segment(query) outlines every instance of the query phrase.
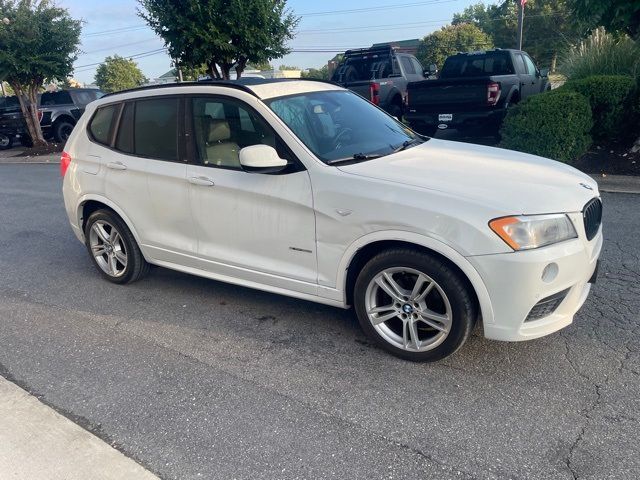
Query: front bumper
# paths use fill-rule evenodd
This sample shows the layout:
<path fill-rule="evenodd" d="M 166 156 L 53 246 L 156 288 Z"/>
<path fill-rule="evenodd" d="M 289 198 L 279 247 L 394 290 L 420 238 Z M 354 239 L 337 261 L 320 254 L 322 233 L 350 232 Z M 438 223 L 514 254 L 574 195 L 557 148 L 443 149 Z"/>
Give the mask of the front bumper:
<path fill-rule="evenodd" d="M 571 324 L 574 316 L 586 300 L 591 287 L 590 281 L 596 269 L 603 242 L 602 227 L 593 240 L 587 241 L 582 230 L 579 234 L 579 238 L 539 249 L 501 254 L 467 257 L 482 277 L 488 291 L 493 311 L 493 321 L 484 323 L 484 333 L 486 338 L 507 341 L 520 341 L 538 338 L 557 331 Z M 538 319 L 526 321 L 528 316 L 534 306 L 541 300 L 568 289 L 563 300 L 551 314 Z M 546 266 L 556 264 L 550 270 L 558 269 L 556 275 L 543 277 Z M 573 219 L 575 224 L 581 221 L 580 213 Z"/>

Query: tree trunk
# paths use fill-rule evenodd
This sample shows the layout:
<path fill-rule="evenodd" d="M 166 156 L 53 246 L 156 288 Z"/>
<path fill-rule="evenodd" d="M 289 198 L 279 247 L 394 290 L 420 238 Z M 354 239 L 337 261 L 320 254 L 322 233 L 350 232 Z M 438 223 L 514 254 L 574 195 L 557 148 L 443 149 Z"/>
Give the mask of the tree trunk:
<path fill-rule="evenodd" d="M 211 75 L 212 79 L 219 79 L 221 78 L 220 73 L 216 64 L 215 60 L 213 60 L 208 63 L 208 67 L 210 75 Z"/>
<path fill-rule="evenodd" d="M 557 56 L 558 56 L 557 52 L 553 52 L 553 55 L 551 61 L 550 72 L 555 74 L 557 62 Z"/>
<path fill-rule="evenodd" d="M 222 74 L 222 78 L 225 80 L 230 80 L 230 71 L 232 67 L 232 64 L 227 62 L 221 62 L 220 65 L 221 72 Z"/>
<path fill-rule="evenodd" d="M 235 68 L 237 75 L 237 79 L 241 78 L 242 73 L 246 67 L 247 62 L 247 58 L 245 57 L 240 57 Z"/>
<path fill-rule="evenodd" d="M 24 117 L 28 133 L 31 139 L 33 146 L 45 146 L 47 143 L 43 136 L 38 116 L 37 92 L 38 86 L 32 85 L 24 86 L 12 81 L 11 85 L 19 101 L 22 113 Z"/>

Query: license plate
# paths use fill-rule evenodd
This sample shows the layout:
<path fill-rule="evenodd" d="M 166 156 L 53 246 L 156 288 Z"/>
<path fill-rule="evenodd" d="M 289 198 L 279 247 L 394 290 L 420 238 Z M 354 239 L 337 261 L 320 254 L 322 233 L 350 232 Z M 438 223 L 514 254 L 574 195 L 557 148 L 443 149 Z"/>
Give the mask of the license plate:
<path fill-rule="evenodd" d="M 442 122 L 452 121 L 453 117 L 453 115 L 451 114 L 440 114 L 438 115 L 438 119 L 441 123 Z"/>
<path fill-rule="evenodd" d="M 591 277 L 588 282 L 588 283 L 593 284 L 595 284 L 597 279 L 600 261 L 601 260 L 597 260 L 596 266 L 594 271 Z"/>

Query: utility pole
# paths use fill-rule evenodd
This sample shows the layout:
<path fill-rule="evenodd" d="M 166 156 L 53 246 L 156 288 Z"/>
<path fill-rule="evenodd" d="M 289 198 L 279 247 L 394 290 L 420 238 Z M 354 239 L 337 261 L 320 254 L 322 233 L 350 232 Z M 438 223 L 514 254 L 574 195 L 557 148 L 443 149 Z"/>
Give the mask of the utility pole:
<path fill-rule="evenodd" d="M 517 49 L 522 51 L 523 30 L 524 10 L 527 0 L 520 0 L 519 12 L 518 17 L 518 44 Z"/>

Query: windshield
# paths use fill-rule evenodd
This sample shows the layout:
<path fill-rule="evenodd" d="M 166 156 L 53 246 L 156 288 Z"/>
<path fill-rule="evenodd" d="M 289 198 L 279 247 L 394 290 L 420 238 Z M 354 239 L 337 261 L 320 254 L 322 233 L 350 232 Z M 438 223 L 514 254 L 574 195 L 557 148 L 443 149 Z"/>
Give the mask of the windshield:
<path fill-rule="evenodd" d="M 326 163 L 330 163 L 344 159 L 366 160 L 368 156 L 375 157 L 389 154 L 411 143 L 423 141 L 421 137 L 361 97 L 350 91 L 333 91 L 313 92 L 271 99 L 267 104 L 317 157 Z"/>
<path fill-rule="evenodd" d="M 447 58 L 441 71 L 440 78 L 447 78 L 468 77 L 492 75 L 508 75 L 514 73 L 508 52 L 489 52 L 491 53 L 469 54 L 457 55 Z"/>

